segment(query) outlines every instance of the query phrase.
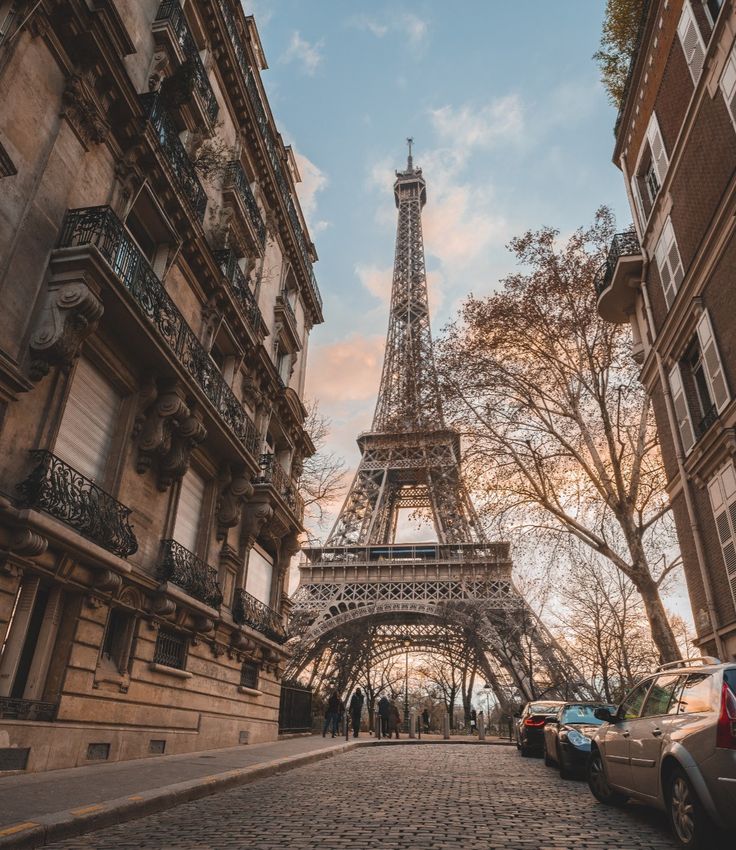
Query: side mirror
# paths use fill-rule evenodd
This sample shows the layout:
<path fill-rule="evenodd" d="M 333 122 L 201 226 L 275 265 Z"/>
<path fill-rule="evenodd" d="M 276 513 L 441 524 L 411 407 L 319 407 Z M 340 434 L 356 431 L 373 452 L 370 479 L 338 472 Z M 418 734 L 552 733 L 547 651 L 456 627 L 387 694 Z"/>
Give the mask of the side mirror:
<path fill-rule="evenodd" d="M 612 723 L 616 721 L 616 715 L 612 714 L 608 708 L 595 708 L 594 715 L 596 718 L 605 722 Z"/>

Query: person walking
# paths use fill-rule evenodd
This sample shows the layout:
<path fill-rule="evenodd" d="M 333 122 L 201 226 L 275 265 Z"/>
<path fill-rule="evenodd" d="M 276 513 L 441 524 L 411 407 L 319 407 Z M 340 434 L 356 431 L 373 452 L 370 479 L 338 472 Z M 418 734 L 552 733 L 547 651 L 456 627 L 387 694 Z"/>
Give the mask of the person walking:
<path fill-rule="evenodd" d="M 475 734 L 477 730 L 477 713 L 475 709 L 471 707 L 470 714 L 470 726 L 471 734 Z"/>
<path fill-rule="evenodd" d="M 341 701 L 335 689 L 330 696 L 327 702 L 325 713 L 325 718 L 322 735 L 324 738 L 331 727 L 332 738 L 336 736 L 338 728 Z"/>
<path fill-rule="evenodd" d="M 401 724 L 401 714 L 395 702 L 391 702 L 389 705 L 389 738 L 394 732 L 396 739 L 399 739 L 399 728 Z"/>
<path fill-rule="evenodd" d="M 378 712 L 380 720 L 380 729 L 382 737 L 390 737 L 389 724 L 391 704 L 385 695 L 380 698 L 378 705 Z"/>
<path fill-rule="evenodd" d="M 364 701 L 364 697 L 360 688 L 358 686 L 352 696 L 349 705 L 349 711 L 351 718 L 353 730 L 353 737 L 357 738 L 359 734 L 362 710 Z"/>

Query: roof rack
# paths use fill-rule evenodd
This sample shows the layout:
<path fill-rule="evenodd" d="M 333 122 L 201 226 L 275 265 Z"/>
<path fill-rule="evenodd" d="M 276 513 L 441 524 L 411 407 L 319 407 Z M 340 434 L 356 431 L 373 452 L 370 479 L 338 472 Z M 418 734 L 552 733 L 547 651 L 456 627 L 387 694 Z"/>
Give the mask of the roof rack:
<path fill-rule="evenodd" d="M 658 666 L 656 672 L 675 667 L 684 667 L 689 666 L 694 662 L 698 661 L 702 662 L 703 666 L 720 664 L 721 660 L 713 656 L 699 656 L 697 657 L 687 658 L 682 660 L 669 662 Z"/>

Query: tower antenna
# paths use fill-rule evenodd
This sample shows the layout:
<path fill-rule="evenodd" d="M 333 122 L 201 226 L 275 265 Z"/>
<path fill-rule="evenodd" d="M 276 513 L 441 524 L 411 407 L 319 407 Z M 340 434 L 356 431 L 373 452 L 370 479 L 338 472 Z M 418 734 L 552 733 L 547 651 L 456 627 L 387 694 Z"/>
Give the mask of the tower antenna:
<path fill-rule="evenodd" d="M 412 153 L 413 137 L 407 137 L 408 152 L 407 169 L 409 171 L 413 170 L 413 160 Z"/>

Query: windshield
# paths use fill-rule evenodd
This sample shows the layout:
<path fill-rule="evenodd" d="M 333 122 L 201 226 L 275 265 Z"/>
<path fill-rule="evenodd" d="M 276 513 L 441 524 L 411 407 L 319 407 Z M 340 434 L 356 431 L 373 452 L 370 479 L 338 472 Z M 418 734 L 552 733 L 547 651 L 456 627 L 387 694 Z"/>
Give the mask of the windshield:
<path fill-rule="evenodd" d="M 551 703 L 549 704 L 540 703 L 531 706 L 530 710 L 532 714 L 553 714 L 557 712 L 560 708 L 560 704 Z"/>
<path fill-rule="evenodd" d="M 616 710 L 614 706 L 602 704 L 598 705 L 570 705 L 565 707 L 562 714 L 562 722 L 570 724 L 581 724 L 600 725 L 604 722 L 595 717 L 594 711 L 599 708 L 608 708 L 612 713 Z"/>

